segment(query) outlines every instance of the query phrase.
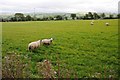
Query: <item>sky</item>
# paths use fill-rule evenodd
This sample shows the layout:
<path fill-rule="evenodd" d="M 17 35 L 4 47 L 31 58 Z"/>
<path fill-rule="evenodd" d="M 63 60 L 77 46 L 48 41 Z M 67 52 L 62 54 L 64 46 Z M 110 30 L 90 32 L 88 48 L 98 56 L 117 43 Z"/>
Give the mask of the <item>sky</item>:
<path fill-rule="evenodd" d="M 88 12 L 97 12 L 104 13 L 102 12 L 109 13 L 118 13 L 118 3 L 120 0 L 0 0 L 0 13 L 14 13 L 18 12 L 27 13 L 32 13 L 36 12 L 43 13 L 64 13 L 62 12 L 69 13 L 73 13 Z"/>

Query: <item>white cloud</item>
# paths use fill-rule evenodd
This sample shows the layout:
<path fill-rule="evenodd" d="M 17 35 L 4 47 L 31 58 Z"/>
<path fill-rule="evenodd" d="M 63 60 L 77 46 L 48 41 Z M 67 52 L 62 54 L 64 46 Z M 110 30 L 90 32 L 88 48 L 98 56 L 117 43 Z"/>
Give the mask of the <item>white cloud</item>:
<path fill-rule="evenodd" d="M 118 8 L 118 1 L 120 0 L 1 0 L 0 3 L 0 12 L 33 12 L 35 7 L 35 11 L 38 12 L 49 12 L 47 13 L 52 12 L 87 12 L 91 11 L 98 12 L 110 12 L 114 13 L 115 11 L 117 14 Z"/>

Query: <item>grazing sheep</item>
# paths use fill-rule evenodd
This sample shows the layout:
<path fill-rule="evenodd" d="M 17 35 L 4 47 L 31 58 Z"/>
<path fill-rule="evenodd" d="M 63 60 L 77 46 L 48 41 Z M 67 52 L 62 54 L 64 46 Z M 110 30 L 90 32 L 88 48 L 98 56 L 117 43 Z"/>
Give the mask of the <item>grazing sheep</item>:
<path fill-rule="evenodd" d="M 41 43 L 41 40 L 37 40 L 39 41 L 36 41 L 29 43 L 28 48 L 29 51 L 31 51 L 39 47 Z"/>
<path fill-rule="evenodd" d="M 92 22 L 89 24 L 94 25 L 94 23 Z"/>
<path fill-rule="evenodd" d="M 51 39 L 43 39 L 42 42 L 44 45 L 50 45 L 52 43 L 53 39 L 54 38 L 49 38 Z"/>
<path fill-rule="evenodd" d="M 106 26 L 109 26 L 109 23 L 105 23 Z"/>

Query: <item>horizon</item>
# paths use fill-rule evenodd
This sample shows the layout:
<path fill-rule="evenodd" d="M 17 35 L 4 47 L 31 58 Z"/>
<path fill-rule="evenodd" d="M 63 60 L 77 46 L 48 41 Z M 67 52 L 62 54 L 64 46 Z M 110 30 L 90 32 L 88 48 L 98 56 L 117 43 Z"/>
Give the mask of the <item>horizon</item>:
<path fill-rule="evenodd" d="M 7 13 L 5 14 L 10 13 L 35 13 L 33 12 L 38 13 L 85 13 L 90 12 L 105 13 L 118 13 L 118 4 L 119 0 L 96 0 L 98 1 L 94 0 L 83 0 L 85 1 L 79 0 L 70 1 L 64 0 L 56 0 L 58 1 L 54 0 L 50 1 L 51 0 L 43 0 L 45 1 L 41 0 L 42 1 L 38 0 L 32 0 L 26 1 L 22 0 L 18 1 L 14 0 L 8 1 L 10 0 L 3 0 L 5 1 L 0 1 L 0 13 Z"/>

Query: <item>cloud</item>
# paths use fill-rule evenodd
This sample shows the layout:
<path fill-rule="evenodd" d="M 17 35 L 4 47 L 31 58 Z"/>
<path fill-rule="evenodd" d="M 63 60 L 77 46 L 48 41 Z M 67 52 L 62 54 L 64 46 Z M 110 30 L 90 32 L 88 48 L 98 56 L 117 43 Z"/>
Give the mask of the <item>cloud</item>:
<path fill-rule="evenodd" d="M 44 13 L 48 12 L 46 13 L 55 12 L 90 12 L 88 11 L 97 12 L 108 12 L 117 13 L 118 11 L 118 1 L 120 0 L 1 0 L 0 3 L 0 12 L 25 12 L 23 13 L 28 12 L 34 12 L 34 8 L 36 12 L 46 12 Z"/>

